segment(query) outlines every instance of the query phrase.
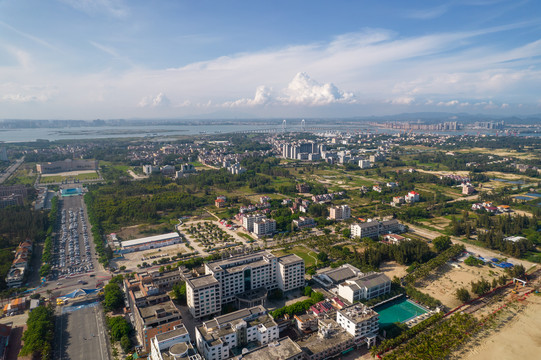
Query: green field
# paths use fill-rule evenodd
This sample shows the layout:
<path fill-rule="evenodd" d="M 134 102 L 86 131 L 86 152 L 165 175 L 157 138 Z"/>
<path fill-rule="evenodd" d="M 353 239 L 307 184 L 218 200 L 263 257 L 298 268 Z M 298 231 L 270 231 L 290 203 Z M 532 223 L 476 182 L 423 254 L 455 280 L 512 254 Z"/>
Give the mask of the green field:
<path fill-rule="evenodd" d="M 307 249 L 304 247 L 296 246 L 289 250 L 281 250 L 273 251 L 273 254 L 277 256 L 282 256 L 290 254 L 295 254 L 302 258 L 304 260 L 306 268 L 307 267 L 314 266 L 316 263 L 316 258 L 315 260 L 316 253 L 313 251 Z"/>

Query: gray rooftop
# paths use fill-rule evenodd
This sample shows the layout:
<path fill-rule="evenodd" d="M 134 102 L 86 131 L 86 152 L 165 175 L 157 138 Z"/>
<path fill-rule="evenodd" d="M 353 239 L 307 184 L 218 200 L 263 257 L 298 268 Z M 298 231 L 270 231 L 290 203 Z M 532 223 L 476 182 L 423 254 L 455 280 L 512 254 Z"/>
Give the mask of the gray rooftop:
<path fill-rule="evenodd" d="M 290 254 L 278 258 L 278 260 L 281 264 L 285 265 L 289 265 L 300 262 L 303 262 L 303 259 L 297 255 L 295 254 Z"/>
<path fill-rule="evenodd" d="M 175 337 L 180 336 L 187 334 L 187 330 L 183 324 L 181 324 L 176 329 L 163 333 L 156 335 L 157 341 L 162 342 Z"/>
<path fill-rule="evenodd" d="M 365 287 L 369 289 L 389 282 L 391 281 L 385 274 L 381 273 L 371 273 L 364 275 L 354 279 L 352 279 L 357 285 L 361 287 Z"/>
<path fill-rule="evenodd" d="M 210 275 L 205 275 L 186 279 L 186 282 L 190 284 L 192 288 L 200 288 L 213 285 L 219 285 L 218 279 L 217 281 L 212 274 L 208 274 Z"/>
<path fill-rule="evenodd" d="M 348 264 L 345 264 L 338 268 L 327 271 L 321 274 L 328 276 L 335 284 L 340 283 L 346 280 L 354 277 L 361 273 L 360 270 Z"/>
<path fill-rule="evenodd" d="M 205 327 L 209 328 L 213 328 L 224 325 L 231 322 L 236 320 L 250 318 L 261 314 L 265 314 L 267 311 L 263 306 L 259 305 L 251 308 L 242 309 L 231 313 L 216 317 L 214 319 L 204 322 Z"/>
<path fill-rule="evenodd" d="M 288 337 L 287 337 L 274 341 L 266 345 L 253 350 L 239 356 L 235 359 L 252 360 L 286 360 L 302 354 L 302 350 L 297 343 L 296 343 Z"/>

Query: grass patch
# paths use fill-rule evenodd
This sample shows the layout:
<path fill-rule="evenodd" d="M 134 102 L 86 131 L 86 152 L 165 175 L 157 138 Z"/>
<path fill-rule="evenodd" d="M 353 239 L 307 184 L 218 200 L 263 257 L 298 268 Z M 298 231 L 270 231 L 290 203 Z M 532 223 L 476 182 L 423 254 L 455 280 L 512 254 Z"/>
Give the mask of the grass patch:
<path fill-rule="evenodd" d="M 316 255 L 314 252 L 303 247 L 297 246 L 289 250 L 283 250 L 273 251 L 273 254 L 277 256 L 282 256 L 290 254 L 295 254 L 302 258 L 303 259 L 305 263 L 305 267 L 310 267 L 315 265 L 316 263 L 315 257 Z"/>

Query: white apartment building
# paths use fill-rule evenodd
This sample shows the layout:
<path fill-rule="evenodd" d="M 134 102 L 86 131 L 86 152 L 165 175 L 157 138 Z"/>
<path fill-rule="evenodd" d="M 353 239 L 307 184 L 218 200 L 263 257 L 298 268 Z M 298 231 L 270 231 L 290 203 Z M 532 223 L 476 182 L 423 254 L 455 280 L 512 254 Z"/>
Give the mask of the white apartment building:
<path fill-rule="evenodd" d="M 350 228 L 351 230 L 351 237 L 365 238 L 364 237 L 376 238 L 381 235 L 403 231 L 403 225 L 399 223 L 395 218 L 391 220 L 382 221 L 374 220 L 370 220 L 364 223 L 360 223 L 352 224 Z"/>
<path fill-rule="evenodd" d="M 188 307 L 193 317 L 198 318 L 218 313 L 221 311 L 221 285 L 219 281 L 217 281 L 215 277 L 211 275 L 206 275 L 198 277 L 186 279 L 186 294 Z"/>
<path fill-rule="evenodd" d="M 254 223 L 266 219 L 266 215 L 260 214 L 248 214 L 243 216 L 242 221 L 243 228 L 247 231 L 252 232 L 254 231 Z"/>
<path fill-rule="evenodd" d="M 359 160 L 358 162 L 358 166 L 362 169 L 364 169 L 371 168 L 371 164 L 370 160 Z"/>
<path fill-rule="evenodd" d="M 262 305 L 240 310 L 232 313 L 217 317 L 196 327 L 196 342 L 199 352 L 203 355 L 206 360 L 225 360 L 232 356 L 231 350 L 235 348 L 239 349 L 244 348 L 248 344 L 264 345 L 276 340 L 279 338 L 279 330 L 277 324 Z"/>
<path fill-rule="evenodd" d="M 294 254 L 279 257 L 278 262 L 279 266 L 278 287 L 284 291 L 287 291 L 299 288 L 305 286 L 305 265 L 303 259 L 298 256 Z"/>
<path fill-rule="evenodd" d="M 372 338 L 376 336 L 379 330 L 379 314 L 362 304 L 356 304 L 349 307 L 337 311 L 337 315 L 336 322 L 350 334 L 354 337 L 356 344 L 367 340 L 367 338 Z"/>
<path fill-rule="evenodd" d="M 168 360 L 172 355 L 174 359 L 176 356 L 188 360 L 203 360 L 201 355 L 197 354 L 190 342 L 190 337 L 188 331 L 182 323 L 173 330 L 162 333 L 155 336 L 151 339 L 150 360 Z"/>
<path fill-rule="evenodd" d="M 264 219 L 257 221 L 253 223 L 253 233 L 257 236 L 262 236 L 271 235 L 275 233 L 276 231 L 276 222 L 274 219 L 270 219 L 264 218 Z"/>
<path fill-rule="evenodd" d="M 373 273 L 367 273 L 361 276 L 347 280 L 338 286 L 338 294 L 349 302 L 352 303 L 365 299 L 371 299 L 391 292 L 391 281 L 385 274 L 372 272 Z"/>
<path fill-rule="evenodd" d="M 259 289 L 270 290 L 279 288 L 285 291 L 298 287 L 304 286 L 304 261 L 296 255 L 289 255 L 279 258 L 267 251 L 260 251 L 255 253 L 207 263 L 205 265 L 205 276 L 186 280 L 188 305 L 193 316 L 197 318 L 219 312 L 222 304 L 230 303 L 237 300 L 242 294 Z M 214 288 L 215 297 L 207 296 L 213 293 L 207 291 Z M 215 301 L 214 306 L 210 305 L 209 301 Z M 201 298 L 204 293 L 205 297 Z"/>
<path fill-rule="evenodd" d="M 347 205 L 340 205 L 338 206 L 334 206 L 330 208 L 330 219 L 338 220 L 342 220 L 349 219 L 351 216 L 351 210 L 349 206 Z"/>

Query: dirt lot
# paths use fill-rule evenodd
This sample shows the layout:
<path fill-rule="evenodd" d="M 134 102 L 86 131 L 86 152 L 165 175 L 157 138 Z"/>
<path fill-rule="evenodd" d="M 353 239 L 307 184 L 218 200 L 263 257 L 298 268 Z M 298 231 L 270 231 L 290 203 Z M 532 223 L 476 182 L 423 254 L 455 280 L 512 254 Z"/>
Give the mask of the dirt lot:
<path fill-rule="evenodd" d="M 460 269 L 448 264 L 444 265 L 437 273 L 428 277 L 420 284 L 415 284 L 420 290 L 427 293 L 440 301 L 449 308 L 454 308 L 462 304 L 455 296 L 456 289 L 463 287 L 470 291 L 470 281 L 479 281 L 482 277 L 491 282 L 493 278 L 498 277 L 503 274 L 503 270 L 496 268 L 490 268 L 487 266 L 473 267 L 460 263 Z"/>
<path fill-rule="evenodd" d="M 407 274 L 406 270 L 408 266 L 402 265 L 401 265 L 393 261 L 394 262 L 387 262 L 380 265 L 380 269 L 379 270 L 389 277 L 392 280 L 394 276 L 396 276 L 400 278 L 406 275 Z"/>
<path fill-rule="evenodd" d="M 116 233 L 119 238 L 123 240 L 129 240 L 141 238 L 156 235 L 158 234 L 143 234 L 142 231 L 152 229 L 157 229 L 161 227 L 167 227 L 168 229 L 164 229 L 164 233 L 170 232 L 174 231 L 173 227 L 165 224 L 158 224 L 154 225 L 144 224 L 141 224 L 122 228 L 121 230 Z"/>

